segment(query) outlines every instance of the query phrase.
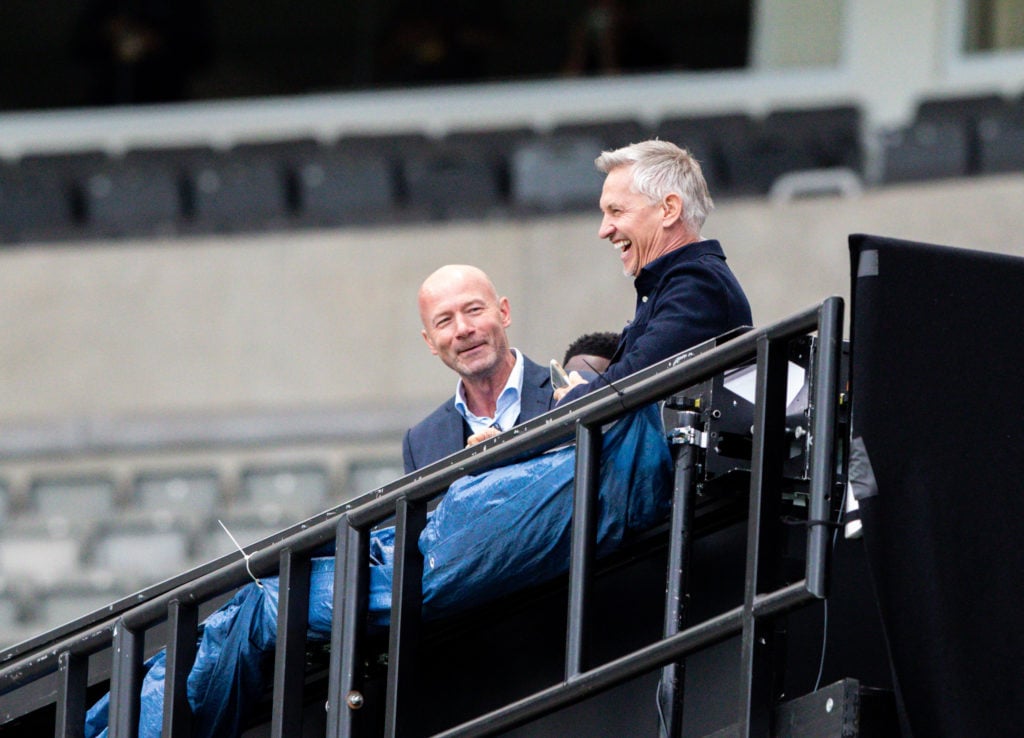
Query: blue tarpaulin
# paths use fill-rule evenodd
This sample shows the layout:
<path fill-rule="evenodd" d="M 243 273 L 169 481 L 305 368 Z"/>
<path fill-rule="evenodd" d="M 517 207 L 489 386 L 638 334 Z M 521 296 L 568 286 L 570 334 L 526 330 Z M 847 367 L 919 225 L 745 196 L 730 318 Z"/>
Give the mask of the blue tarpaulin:
<path fill-rule="evenodd" d="M 453 484 L 430 518 L 418 541 L 425 562 L 422 582 L 425 618 L 434 618 L 475 606 L 526 587 L 544 582 L 567 571 L 570 545 L 575 455 L 573 448 L 563 448 L 523 461 L 462 478 Z M 245 587 L 202 624 L 196 661 L 188 680 L 188 699 L 196 718 L 196 738 L 222 738 L 238 734 L 251 707 L 263 691 L 264 660 L 272 656 L 276 641 L 278 579 L 271 577 Z M 652 405 L 614 423 L 604 434 L 600 477 L 597 555 L 613 552 L 628 533 L 646 529 L 666 516 L 671 497 L 671 461 L 657 406 Z M 369 616 L 372 625 L 386 626 L 390 615 L 394 532 L 390 527 L 371 534 Z M 329 641 L 333 598 L 334 558 L 315 558 L 311 575 L 308 637 L 312 640 Z M 139 738 L 158 738 L 162 729 L 164 656 L 162 651 L 148 661 L 142 692 Z M 109 697 L 104 697 L 88 711 L 85 738 L 105 738 Z"/>

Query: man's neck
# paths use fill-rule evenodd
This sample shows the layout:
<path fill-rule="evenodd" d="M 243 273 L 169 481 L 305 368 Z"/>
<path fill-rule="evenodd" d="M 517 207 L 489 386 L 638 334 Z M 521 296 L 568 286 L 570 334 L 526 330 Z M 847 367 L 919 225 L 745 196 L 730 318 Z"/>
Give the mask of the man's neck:
<path fill-rule="evenodd" d="M 462 384 L 464 400 L 469 411 L 478 417 L 487 418 L 494 417 L 496 411 L 498 399 L 504 389 L 507 382 L 515 365 L 515 355 L 510 351 L 506 361 L 495 367 L 494 371 L 487 376 L 462 378 Z"/>
<path fill-rule="evenodd" d="M 683 231 L 670 241 L 654 255 L 650 259 L 641 269 L 660 258 L 692 244 L 703 240 L 698 233 L 695 237 L 690 231 Z M 639 276 L 639 270 L 636 275 Z"/>

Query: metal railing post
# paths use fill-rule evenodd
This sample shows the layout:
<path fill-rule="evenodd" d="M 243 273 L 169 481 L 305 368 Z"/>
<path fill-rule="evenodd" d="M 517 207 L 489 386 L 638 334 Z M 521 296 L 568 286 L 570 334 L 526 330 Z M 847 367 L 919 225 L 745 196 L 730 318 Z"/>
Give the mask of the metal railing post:
<path fill-rule="evenodd" d="M 787 341 L 764 336 L 758 342 L 756 387 L 749 509 L 744 614 L 741 650 L 740 736 L 748 738 L 766 738 L 770 737 L 774 682 L 772 655 L 776 648 L 773 617 L 758 614 L 756 607 L 759 594 L 774 589 L 777 574 L 772 567 L 779 549 L 778 512 L 781 501 L 782 470 L 786 449 L 785 423 L 788 347 Z"/>
<path fill-rule="evenodd" d="M 342 515 L 337 525 L 336 554 L 332 622 L 331 650 L 329 664 L 327 738 L 354 738 L 356 734 L 356 714 L 364 705 L 364 696 L 360 689 L 358 674 L 368 598 L 369 561 L 367 533 L 351 525 L 348 515 Z"/>
<path fill-rule="evenodd" d="M 116 626 L 113 641 L 113 660 L 110 695 L 109 724 L 109 738 L 137 738 L 140 712 L 140 692 L 143 675 L 142 671 L 144 634 L 129 628 L 122 617 Z"/>
<path fill-rule="evenodd" d="M 702 441 L 700 414 L 691 410 L 682 410 L 677 413 L 676 427 L 671 431 L 675 466 L 675 474 L 672 506 L 664 615 L 663 637 L 668 638 L 682 631 L 685 625 L 688 573 L 691 553 L 695 467 Z M 681 660 L 663 667 L 658 697 L 664 733 L 669 738 L 677 738 L 682 735 L 683 693 L 685 662 Z"/>
<path fill-rule="evenodd" d="M 836 462 L 837 405 L 840 391 L 839 382 L 842 347 L 843 305 L 840 298 L 831 298 L 822 304 L 819 315 L 818 345 L 816 358 L 812 401 L 813 417 L 810 451 L 810 497 L 808 517 L 813 524 L 808 530 L 806 579 L 808 591 L 820 599 L 827 594 L 827 569 L 829 545 L 829 527 L 824 523 L 829 521 Z"/>
<path fill-rule="evenodd" d="M 198 610 L 195 605 L 182 603 L 180 599 L 174 599 L 168 605 L 168 643 L 166 649 L 163 736 L 167 738 L 191 738 L 193 715 L 187 697 L 187 683 L 189 674 L 195 660 L 198 625 Z"/>
<path fill-rule="evenodd" d="M 81 738 L 84 734 L 84 722 L 86 710 L 86 697 L 88 666 L 88 656 L 77 655 L 65 650 L 59 656 L 58 676 L 57 713 L 54 738 Z"/>
<path fill-rule="evenodd" d="M 277 630 L 271 724 L 271 738 L 287 738 L 302 735 L 302 719 L 306 633 L 308 625 L 311 562 L 308 554 L 297 555 L 289 547 L 281 552 L 280 561 Z"/>
<path fill-rule="evenodd" d="M 391 618 L 390 623 L 384 735 L 389 737 L 412 735 L 418 722 L 418 702 L 416 688 L 418 669 L 419 643 L 422 621 L 422 584 L 424 561 L 418 546 L 419 537 L 426 523 L 426 505 L 402 499 L 397 505 L 395 523 L 395 542 Z"/>
<path fill-rule="evenodd" d="M 581 423 L 577 427 L 577 440 L 576 445 L 571 549 L 569 567 L 569 594 L 567 628 L 565 678 L 570 679 L 581 673 L 586 663 L 586 617 L 588 597 L 591 584 L 597 524 L 596 515 L 602 444 L 602 433 L 600 428 L 593 429 Z"/>

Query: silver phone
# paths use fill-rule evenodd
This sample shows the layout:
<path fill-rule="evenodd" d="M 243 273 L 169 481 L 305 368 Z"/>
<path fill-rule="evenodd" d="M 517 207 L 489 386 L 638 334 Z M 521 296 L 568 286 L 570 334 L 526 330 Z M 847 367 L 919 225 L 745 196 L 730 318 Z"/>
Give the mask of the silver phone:
<path fill-rule="evenodd" d="M 552 387 L 556 389 L 566 388 L 570 386 L 570 381 L 568 375 L 560 363 L 555 359 L 550 360 L 550 376 Z"/>

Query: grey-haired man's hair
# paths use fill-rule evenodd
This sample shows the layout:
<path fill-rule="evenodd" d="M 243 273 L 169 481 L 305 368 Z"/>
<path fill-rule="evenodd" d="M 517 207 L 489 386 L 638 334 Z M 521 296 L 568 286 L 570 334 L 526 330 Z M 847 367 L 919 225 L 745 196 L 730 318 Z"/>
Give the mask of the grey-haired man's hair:
<path fill-rule="evenodd" d="M 597 168 L 605 174 L 621 166 L 632 166 L 632 189 L 648 198 L 651 203 L 661 202 L 667 195 L 674 193 L 681 195 L 683 206 L 683 218 L 698 235 L 714 205 L 699 163 L 687 150 L 667 141 L 649 140 L 602 153 L 595 161 Z"/>

